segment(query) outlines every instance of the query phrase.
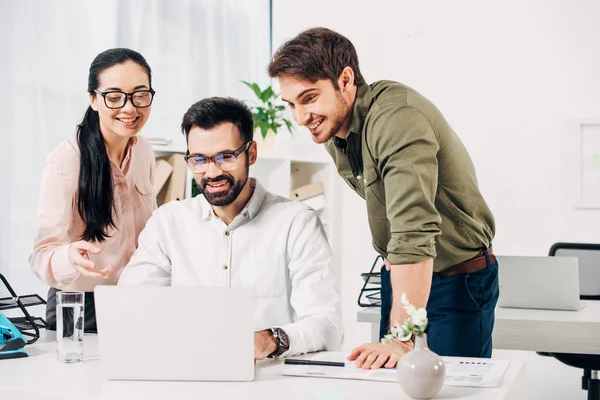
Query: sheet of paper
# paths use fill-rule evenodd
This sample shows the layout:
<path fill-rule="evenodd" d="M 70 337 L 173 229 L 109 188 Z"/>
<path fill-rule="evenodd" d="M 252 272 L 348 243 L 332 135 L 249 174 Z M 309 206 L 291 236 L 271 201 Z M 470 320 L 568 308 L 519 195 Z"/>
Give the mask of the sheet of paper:
<path fill-rule="evenodd" d="M 363 370 L 354 366 L 354 362 L 346 361 L 346 366 L 344 367 L 294 365 L 283 365 L 282 375 L 297 376 L 305 376 L 329 378 L 363 380 L 397 382 L 396 369 Z"/>
<path fill-rule="evenodd" d="M 495 387 L 499 385 L 510 363 L 510 360 L 498 360 L 475 358 L 443 357 L 446 369 L 446 377 L 444 385 L 451 386 L 491 387 Z"/>
<path fill-rule="evenodd" d="M 443 357 L 446 368 L 446 376 L 444 385 L 449 386 L 482 387 L 495 387 L 499 385 L 509 365 L 510 360 L 497 360 L 473 358 Z M 341 379 L 363 380 L 389 382 L 397 382 L 397 374 L 396 369 L 365 370 L 355 367 L 354 362 L 345 361 L 346 367 L 290 365 L 282 365 L 282 375 L 291 376 L 302 376 Z"/>

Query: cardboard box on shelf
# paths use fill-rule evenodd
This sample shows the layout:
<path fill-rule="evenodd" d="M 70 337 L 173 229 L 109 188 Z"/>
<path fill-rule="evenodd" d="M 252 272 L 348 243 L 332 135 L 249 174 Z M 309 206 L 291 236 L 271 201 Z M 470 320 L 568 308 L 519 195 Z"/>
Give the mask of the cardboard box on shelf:
<path fill-rule="evenodd" d="M 316 211 L 319 211 L 325 208 L 325 202 L 324 189 L 322 184 L 317 182 L 305 185 L 297 188 L 291 191 L 290 196 L 291 199 L 301 201 Z"/>
<path fill-rule="evenodd" d="M 154 190 L 156 194 L 158 206 L 173 200 L 181 200 L 185 198 L 186 178 L 187 166 L 182 154 L 175 153 L 168 155 L 157 157 L 155 174 L 154 179 Z"/>
<path fill-rule="evenodd" d="M 291 191 L 290 198 L 296 200 L 302 201 L 318 195 L 323 194 L 324 190 L 322 184 L 317 182 L 318 183 L 313 183 L 302 186 L 295 189 Z"/>

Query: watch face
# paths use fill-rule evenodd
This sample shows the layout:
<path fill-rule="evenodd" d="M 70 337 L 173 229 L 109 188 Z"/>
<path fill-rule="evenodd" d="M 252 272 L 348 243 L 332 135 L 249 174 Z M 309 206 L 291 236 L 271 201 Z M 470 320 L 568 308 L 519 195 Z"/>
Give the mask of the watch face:
<path fill-rule="evenodd" d="M 286 352 L 289 348 L 289 339 L 286 333 L 280 328 L 271 328 L 272 334 L 277 344 L 277 350 L 271 355 L 278 356 Z"/>
<path fill-rule="evenodd" d="M 278 331 L 278 335 L 280 339 L 280 346 L 286 349 L 287 351 L 289 348 L 289 339 L 286 333 L 280 328 L 278 328 L 277 331 Z"/>

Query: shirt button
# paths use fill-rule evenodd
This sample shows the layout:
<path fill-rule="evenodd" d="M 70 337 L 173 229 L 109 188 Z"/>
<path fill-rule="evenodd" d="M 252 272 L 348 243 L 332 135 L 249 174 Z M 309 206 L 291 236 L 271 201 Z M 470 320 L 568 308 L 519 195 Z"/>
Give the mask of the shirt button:
<path fill-rule="evenodd" d="M 230 236 L 230 231 L 226 231 L 225 234 L 226 236 Z"/>
<path fill-rule="evenodd" d="M 362 179 L 362 176 L 361 175 L 357 175 L 356 178 L 358 180 Z"/>
<path fill-rule="evenodd" d="M 248 215 L 247 211 L 246 213 L 245 211 L 243 214 L 244 217 L 247 217 Z"/>
<path fill-rule="evenodd" d="M 228 268 L 228 266 L 227 265 L 223 265 L 222 269 L 223 268 L 225 270 L 229 269 Z"/>

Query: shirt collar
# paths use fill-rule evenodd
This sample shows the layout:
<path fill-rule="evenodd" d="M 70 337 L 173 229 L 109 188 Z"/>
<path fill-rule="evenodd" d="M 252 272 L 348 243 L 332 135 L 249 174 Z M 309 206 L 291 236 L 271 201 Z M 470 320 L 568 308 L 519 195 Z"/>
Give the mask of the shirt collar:
<path fill-rule="evenodd" d="M 260 209 L 266 196 L 266 189 L 260 184 L 256 178 L 251 178 L 250 183 L 254 188 L 254 192 L 250 199 L 242 211 L 242 212 L 247 211 L 250 219 L 252 219 L 259 214 Z"/>
<path fill-rule="evenodd" d="M 240 214 L 248 213 L 247 214 L 250 220 L 259 214 L 259 212 L 266 195 L 266 190 L 256 178 L 249 178 L 250 180 L 249 184 L 255 189 L 251 197 L 245 206 L 240 212 Z M 207 222 L 215 216 L 212 206 L 205 198 L 203 195 L 199 195 L 202 209 L 202 219 Z"/>
<path fill-rule="evenodd" d="M 357 87 L 356 97 L 354 102 L 352 115 L 350 129 L 349 127 L 349 132 L 353 132 L 359 134 L 361 134 L 366 116 L 371 105 L 373 98 L 371 89 L 369 85 L 364 83 Z"/>
<path fill-rule="evenodd" d="M 132 152 L 132 148 L 137 144 L 138 140 L 137 136 L 134 136 L 130 138 L 126 147 L 125 154 L 121 167 L 124 172 L 129 166 L 131 158 Z"/>

